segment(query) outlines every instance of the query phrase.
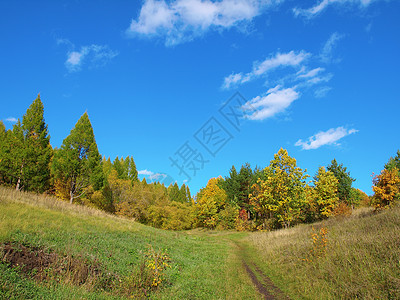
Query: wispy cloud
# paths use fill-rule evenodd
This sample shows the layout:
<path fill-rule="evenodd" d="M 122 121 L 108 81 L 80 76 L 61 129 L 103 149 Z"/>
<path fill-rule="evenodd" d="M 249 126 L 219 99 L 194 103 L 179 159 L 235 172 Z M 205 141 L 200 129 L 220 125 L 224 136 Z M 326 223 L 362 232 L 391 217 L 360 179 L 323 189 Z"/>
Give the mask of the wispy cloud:
<path fill-rule="evenodd" d="M 246 117 L 251 120 L 263 120 L 274 116 L 285 111 L 292 103 L 294 101 L 300 97 L 299 93 L 293 88 L 289 88 L 283 89 L 280 85 L 268 90 L 264 95 L 256 97 L 249 101 L 242 107 L 245 113 L 247 113 Z"/>
<path fill-rule="evenodd" d="M 317 88 L 314 92 L 314 96 L 317 98 L 324 98 L 332 88 L 328 86 L 325 86 Z"/>
<path fill-rule="evenodd" d="M 307 141 L 299 140 L 295 143 L 295 147 L 296 146 L 302 147 L 303 150 L 307 150 L 316 149 L 322 146 L 327 145 L 340 145 L 338 141 L 344 137 L 359 131 L 355 129 L 347 129 L 343 127 L 339 127 L 337 128 L 332 128 L 327 131 L 321 131 L 314 135 L 308 138 Z"/>
<path fill-rule="evenodd" d="M 297 79 L 304 78 L 310 78 L 314 77 L 318 74 L 324 71 L 326 69 L 319 67 L 317 68 L 315 68 L 309 71 L 305 71 L 305 68 L 302 68 L 302 72 L 298 73 Z"/>
<path fill-rule="evenodd" d="M 278 4 L 281 0 L 222 0 L 218 1 L 202 0 L 173 0 L 168 2 L 164 0 L 145 0 L 137 18 L 132 20 L 130 25 L 126 32 L 130 36 L 160 37 L 164 39 L 167 46 L 170 46 L 189 41 L 204 34 L 210 30 L 222 30 L 242 25 L 249 22 L 266 8 Z"/>
<path fill-rule="evenodd" d="M 237 73 L 233 73 L 225 77 L 221 89 L 228 89 L 248 82 L 260 78 L 268 78 L 264 85 L 270 87 L 266 93 L 255 97 L 246 103 L 242 108 L 245 112 L 248 120 L 263 120 L 274 116 L 287 110 L 294 101 L 300 98 L 301 94 L 311 90 L 316 98 L 323 98 L 332 88 L 327 86 L 322 87 L 319 85 L 328 83 L 334 75 L 327 72 L 325 68 L 314 65 L 321 62 L 321 55 L 327 59 L 331 57 L 335 44 L 342 36 L 334 32 L 324 45 L 322 53 L 316 55 L 303 50 L 298 51 L 280 52 L 270 54 L 267 58 L 260 62 L 253 62 L 253 67 L 251 71 L 247 73 L 241 72 Z"/>
<path fill-rule="evenodd" d="M 338 61 L 333 59 L 333 51 L 335 48 L 337 44 L 344 36 L 336 32 L 334 32 L 328 39 L 324 44 L 324 45 L 320 54 L 320 58 L 322 62 L 327 63 Z"/>
<path fill-rule="evenodd" d="M 65 65 L 69 72 L 73 72 L 80 71 L 82 67 L 85 63 L 89 63 L 89 67 L 98 67 L 103 66 L 109 62 L 113 58 L 118 55 L 118 52 L 112 50 L 106 45 L 97 45 L 93 44 L 88 46 L 84 46 L 78 51 L 71 51 L 67 53 L 67 59 Z"/>
<path fill-rule="evenodd" d="M 67 46 L 68 50 L 66 54 L 67 58 L 65 62 L 65 65 L 69 72 L 76 72 L 82 70 L 82 67 L 85 65 L 90 68 L 101 67 L 108 63 L 108 62 L 119 54 L 117 51 L 112 50 L 106 45 L 99 45 L 93 44 L 85 46 L 82 46 L 79 50 L 75 50 L 75 45 L 71 41 L 67 39 L 62 39 L 60 38 L 56 40 L 57 45 L 63 45 Z"/>
<path fill-rule="evenodd" d="M 161 173 L 155 173 L 151 175 L 147 178 L 150 180 L 155 181 L 162 179 L 163 179 L 168 175 Z"/>
<path fill-rule="evenodd" d="M 4 120 L 11 123 L 16 123 L 18 121 L 17 118 L 13 117 L 9 117 Z"/>
<path fill-rule="evenodd" d="M 138 173 L 140 175 L 144 175 L 146 176 L 155 174 L 153 172 L 146 169 L 142 170 L 139 170 Z"/>
<path fill-rule="evenodd" d="M 224 82 L 222 86 L 223 89 L 228 89 L 235 85 L 242 84 L 266 74 L 271 71 L 279 67 L 294 67 L 298 66 L 308 58 L 311 54 L 304 51 L 297 52 L 291 51 L 283 54 L 279 52 L 274 55 L 267 58 L 261 62 L 254 62 L 252 71 L 243 75 L 242 73 L 232 74 L 224 78 Z"/>
<path fill-rule="evenodd" d="M 322 0 L 317 4 L 309 8 L 305 9 L 299 8 L 297 7 L 293 9 L 293 12 L 295 16 L 301 16 L 307 18 L 312 18 L 318 15 L 332 5 L 347 5 L 347 6 L 351 5 L 355 6 L 359 8 L 365 8 L 375 0 Z"/>
<path fill-rule="evenodd" d="M 163 173 L 155 173 L 149 170 L 145 169 L 143 170 L 139 170 L 138 173 L 140 175 L 147 176 L 147 180 L 154 181 L 161 180 L 159 179 L 163 179 L 168 176 L 167 175 Z"/>

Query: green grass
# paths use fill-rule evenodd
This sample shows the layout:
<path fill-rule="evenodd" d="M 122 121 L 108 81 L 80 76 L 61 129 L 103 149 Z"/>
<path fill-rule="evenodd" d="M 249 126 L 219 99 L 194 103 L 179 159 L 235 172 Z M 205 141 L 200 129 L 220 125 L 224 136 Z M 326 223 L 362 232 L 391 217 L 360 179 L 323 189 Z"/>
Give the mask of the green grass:
<path fill-rule="evenodd" d="M 172 267 L 167 272 L 168 282 L 157 291 L 151 294 L 151 298 L 162 299 L 257 299 L 259 296 L 241 267 L 241 262 L 232 249 L 230 238 L 225 233 L 221 236 L 200 231 L 180 232 L 165 231 L 142 225 L 133 221 L 115 217 L 93 209 L 68 204 L 53 198 L 26 193 L 20 193 L 0 186 L 0 244 L 10 240 L 30 245 L 39 246 L 58 253 L 84 257 L 90 261 L 98 260 L 106 271 L 117 274 L 122 279 L 137 269 L 149 244 L 155 248 L 166 250 L 172 260 Z M 53 298 L 86 298 L 90 299 L 113 298 L 115 294 L 103 292 L 96 292 L 84 286 L 61 285 L 52 281 L 39 283 L 25 277 L 0 263 L 0 298 Z M 243 234 L 229 233 L 228 235 L 244 236 Z"/>
<path fill-rule="evenodd" d="M 301 225 L 289 229 L 269 232 L 245 233 L 197 230 L 178 232 L 161 230 L 146 226 L 127 219 L 116 217 L 91 208 L 69 204 L 50 197 L 18 192 L 0 186 L 0 245 L 9 240 L 34 246 L 40 246 L 50 251 L 82 258 L 90 262 L 98 261 L 105 272 L 116 274 L 121 281 L 137 271 L 149 243 L 156 249 L 165 249 L 172 260 L 172 268 L 167 270 L 167 282 L 149 296 L 154 299 L 262 299 L 243 267 L 243 261 L 253 268 L 258 268 L 292 299 L 400 299 L 400 207 L 374 214 L 368 209 L 357 210 L 352 217 L 337 219 L 333 218 L 313 225 L 317 229 L 324 227 L 328 228 L 326 254 L 319 258 L 311 257 L 310 252 L 313 248 L 312 225 Z M 0 262 L 0 299 L 118 299 L 122 296 L 117 289 L 107 292 L 84 285 L 78 286 L 66 283 L 57 283 L 53 280 L 38 282 L 28 277 Z"/>
<path fill-rule="evenodd" d="M 257 249 L 258 254 L 256 258 L 260 267 L 271 277 L 278 286 L 294 299 L 400 299 L 400 207 L 374 214 L 370 209 L 360 209 L 350 218 L 332 219 L 314 225 L 315 229 L 323 227 L 328 228 L 326 253 L 323 257 L 317 258 L 310 257 L 310 251 L 314 248 L 311 236 L 313 232 L 312 225 L 301 225 L 291 229 L 272 232 L 253 233 L 247 238 L 247 242 Z M 310 261 L 305 261 L 306 257 Z"/>

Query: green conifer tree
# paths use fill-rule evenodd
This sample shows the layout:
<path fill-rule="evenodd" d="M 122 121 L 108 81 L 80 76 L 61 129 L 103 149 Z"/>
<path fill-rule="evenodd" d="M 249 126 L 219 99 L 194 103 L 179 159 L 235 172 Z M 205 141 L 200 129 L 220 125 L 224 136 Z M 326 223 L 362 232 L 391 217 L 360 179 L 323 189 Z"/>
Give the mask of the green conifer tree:
<path fill-rule="evenodd" d="M 128 163 L 128 178 L 134 182 L 137 182 L 138 180 L 138 173 L 135 162 L 133 158 L 134 157 L 127 157 Z"/>
<path fill-rule="evenodd" d="M 102 159 L 99 153 L 95 139 L 92 126 L 87 113 L 85 112 L 78 121 L 67 138 L 65 138 L 59 150 L 55 152 L 52 168 L 55 178 L 68 184 L 67 189 L 69 196 L 70 204 L 75 199 L 84 195 L 86 189 L 91 185 L 94 190 L 99 190 L 103 185 L 103 172 L 101 162 Z"/>
<path fill-rule="evenodd" d="M 338 180 L 338 195 L 339 201 L 344 203 L 352 207 L 354 203 L 353 203 L 351 195 L 352 191 L 352 183 L 356 180 L 351 177 L 350 176 L 350 172 L 347 172 L 347 168 L 337 162 L 334 158 L 331 163 L 327 168 L 328 171 L 331 171 Z"/>
<path fill-rule="evenodd" d="M 50 178 L 50 162 L 52 155 L 52 149 L 50 145 L 50 137 L 48 133 L 48 127 L 45 122 L 44 117 L 44 107 L 39 94 L 28 109 L 22 120 L 22 125 L 25 147 L 24 156 L 26 164 L 24 168 L 25 186 L 25 190 L 32 190 L 38 192 L 43 192 L 49 188 Z"/>
<path fill-rule="evenodd" d="M 39 95 L 26 111 L 22 119 L 22 124 L 20 120 L 14 125 L 12 131 L 7 132 L 3 145 L 4 151 L 4 162 L 2 170 L 10 179 L 10 183 L 15 185 L 16 190 L 26 190 L 38 192 L 43 192 L 49 188 L 50 180 L 50 162 L 52 155 L 52 149 L 49 142 L 50 138 L 48 134 L 48 129 L 44 119 L 44 107 Z"/>
<path fill-rule="evenodd" d="M 172 186 L 172 183 L 168 188 L 168 195 L 170 200 L 173 201 L 180 202 L 180 190 L 178 184 L 175 182 Z"/>

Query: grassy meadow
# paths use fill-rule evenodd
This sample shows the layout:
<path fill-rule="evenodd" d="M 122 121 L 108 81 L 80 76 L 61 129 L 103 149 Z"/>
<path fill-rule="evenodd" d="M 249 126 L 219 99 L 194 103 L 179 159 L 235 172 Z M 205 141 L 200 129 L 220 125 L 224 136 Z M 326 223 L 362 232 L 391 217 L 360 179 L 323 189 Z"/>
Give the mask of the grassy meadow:
<path fill-rule="evenodd" d="M 155 249 L 166 250 L 171 260 L 171 268 L 167 269 L 165 282 L 155 291 L 150 294 L 150 298 L 159 299 L 256 299 L 260 297 L 241 268 L 241 263 L 232 251 L 230 240 L 199 231 L 185 232 L 165 231 L 142 225 L 131 220 L 119 218 L 86 207 L 71 205 L 53 198 L 17 192 L 0 186 L 0 244 L 11 241 L 25 245 L 39 246 L 50 251 L 82 258 L 89 263 L 99 263 L 105 274 L 116 274 L 117 284 L 123 285 L 138 269 L 149 244 Z M 58 285 L 55 280 L 39 282 L 22 275 L 14 269 L 7 268 L 5 264 L 0 264 L 0 298 L 39 298 L 46 299 L 63 298 L 110 299 L 129 296 L 125 293 L 120 293 L 118 287 L 108 291 L 89 284 L 73 285 L 64 280 Z"/>
<path fill-rule="evenodd" d="M 269 290 L 278 299 L 328 299 L 400 299 L 400 207 L 374 214 L 369 208 L 357 209 L 351 217 L 334 218 L 311 225 L 300 225 L 293 228 L 267 232 L 243 233 L 228 231 L 211 231 L 198 229 L 189 231 L 165 231 L 140 224 L 131 220 L 113 216 L 91 208 L 66 203 L 52 197 L 20 192 L 0 186 L 0 299 L 116 299 L 133 297 L 142 298 L 132 286 L 132 281 L 140 277 L 140 268 L 149 245 L 168 254 L 171 267 L 166 269 L 163 283 L 146 295 L 149 299 L 261 299 L 266 295 L 261 294 L 249 271 L 268 289 L 269 281 L 275 286 Z M 10 268 L 5 259 L 6 245 L 11 243 L 39 249 L 91 267 L 85 269 L 92 277 L 84 282 L 74 282 L 72 274 L 47 276 L 45 280 L 38 280 L 34 275 L 21 272 L 22 266 Z M 281 290 L 274 294 L 275 287 Z"/>
<path fill-rule="evenodd" d="M 400 206 L 374 214 L 371 209 L 362 208 L 354 212 L 351 217 L 333 219 L 311 225 L 302 225 L 289 229 L 270 232 L 253 233 L 248 236 L 246 241 L 257 249 L 257 257 L 258 265 L 274 280 L 276 284 L 293 299 L 400 299 Z M 321 229 L 326 229 L 325 246 L 321 242 Z M 313 243 L 313 234 L 317 241 Z"/>

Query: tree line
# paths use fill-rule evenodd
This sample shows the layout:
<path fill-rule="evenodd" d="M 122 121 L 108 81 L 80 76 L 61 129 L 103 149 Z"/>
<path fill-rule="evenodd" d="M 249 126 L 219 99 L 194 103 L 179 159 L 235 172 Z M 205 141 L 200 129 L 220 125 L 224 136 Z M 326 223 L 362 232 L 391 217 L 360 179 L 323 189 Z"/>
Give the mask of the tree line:
<path fill-rule="evenodd" d="M 198 221 L 197 225 L 209 228 L 225 228 L 241 230 L 268 230 L 280 228 L 286 228 L 301 223 L 310 223 L 328 218 L 332 216 L 350 215 L 355 207 L 362 206 L 373 206 L 375 211 L 395 205 L 400 198 L 400 150 L 396 156 L 389 159 L 382 172 L 374 177 L 373 182 L 374 195 L 370 196 L 352 186 L 354 181 L 346 167 L 333 159 L 327 167 L 321 166 L 311 180 L 304 170 L 297 166 L 296 158 L 290 157 L 286 149 L 280 149 L 268 166 L 263 169 L 258 168 L 252 169 L 249 164 L 242 165 L 239 171 L 233 165 L 225 179 L 221 177 L 211 179 L 205 188 L 201 189 L 197 196 L 196 208 Z"/>
<path fill-rule="evenodd" d="M 187 185 L 174 183 L 167 187 L 159 182 L 147 183 L 145 179 L 140 181 L 133 157 L 107 159 L 99 154 L 94 134 L 87 112 L 82 115 L 59 148 L 51 148 L 50 137 L 44 118 L 44 107 L 39 94 L 20 120 L 8 131 L 0 120 L 0 183 L 19 190 L 53 194 L 65 201 L 95 207 L 117 215 L 128 217 L 149 225 L 165 229 L 181 230 L 197 227 L 246 230 L 272 229 L 292 226 L 302 222 L 312 222 L 333 216 L 350 214 L 355 207 L 361 205 L 372 205 L 377 209 L 389 207 L 399 199 L 399 186 L 400 152 L 386 164 L 384 170 L 373 179 L 374 197 L 369 197 L 363 192 L 351 186 L 354 180 L 345 167 L 334 159 L 327 167 L 320 167 L 311 181 L 307 181 L 309 177 L 304 170 L 297 166 L 296 158 L 290 157 L 286 149 L 280 149 L 267 167 L 252 169 L 248 163 L 242 165 L 239 171 L 233 165 L 226 177 L 212 178 L 193 198 Z"/>
<path fill-rule="evenodd" d="M 168 229 L 186 229 L 192 227 L 192 207 L 193 203 L 189 187 L 182 183 L 180 188 L 176 182 L 168 187 L 158 183 L 148 184 L 145 179 L 139 180 L 134 158 L 130 156 L 123 158 L 116 157 L 113 161 L 101 156 L 98 150 L 93 129 L 87 111 L 81 116 L 68 136 L 64 139 L 60 148 L 52 148 L 47 124 L 44 119 L 44 107 L 39 94 L 22 117 L 22 121 L 19 119 L 12 129 L 7 130 L 0 120 L 0 184 L 11 186 L 20 191 L 27 191 L 53 194 L 65 201 L 99 208 L 108 212 L 134 218 L 143 223 Z"/>

